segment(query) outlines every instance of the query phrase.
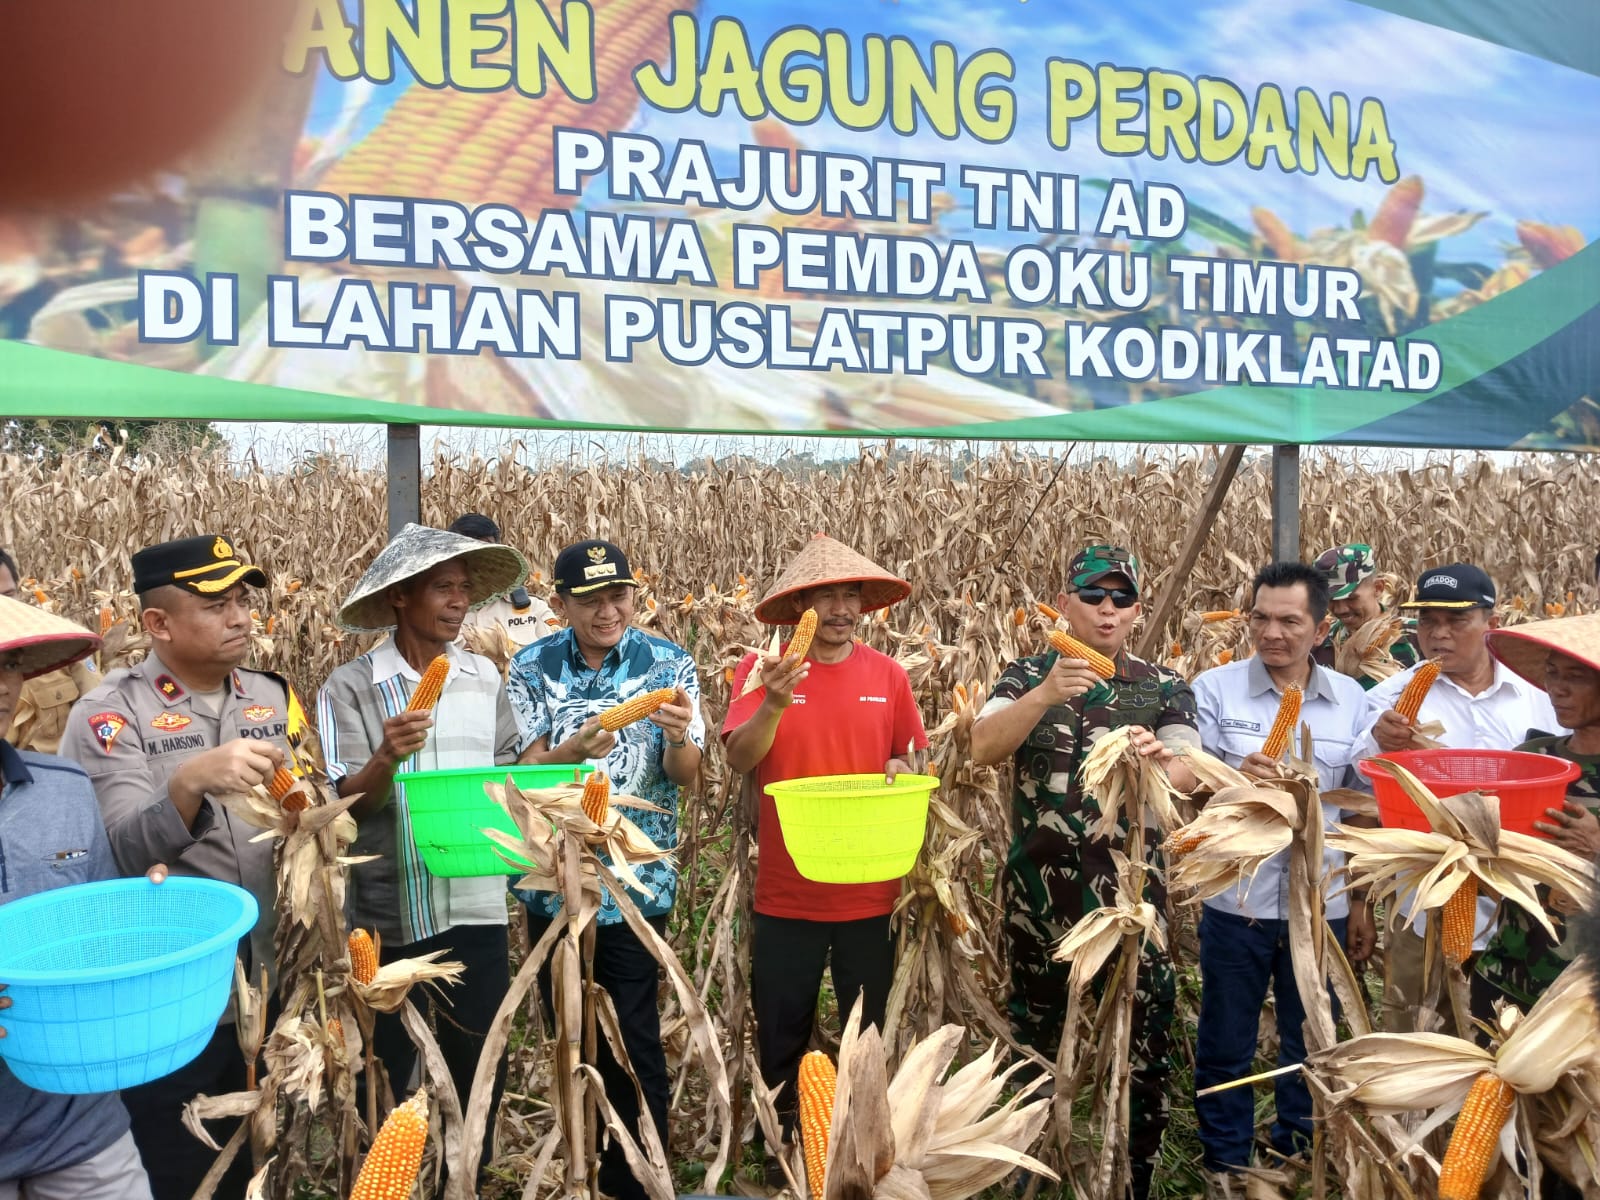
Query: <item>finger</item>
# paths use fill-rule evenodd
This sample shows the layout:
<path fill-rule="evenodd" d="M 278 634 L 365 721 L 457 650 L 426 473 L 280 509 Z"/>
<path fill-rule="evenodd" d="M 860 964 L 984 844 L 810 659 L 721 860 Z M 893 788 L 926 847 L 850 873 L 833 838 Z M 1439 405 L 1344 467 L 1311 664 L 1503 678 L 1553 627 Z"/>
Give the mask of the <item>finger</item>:
<path fill-rule="evenodd" d="M 146 873 L 146 878 L 153 884 L 159 885 L 168 878 L 169 872 L 166 864 L 158 863 L 151 866 Z"/>

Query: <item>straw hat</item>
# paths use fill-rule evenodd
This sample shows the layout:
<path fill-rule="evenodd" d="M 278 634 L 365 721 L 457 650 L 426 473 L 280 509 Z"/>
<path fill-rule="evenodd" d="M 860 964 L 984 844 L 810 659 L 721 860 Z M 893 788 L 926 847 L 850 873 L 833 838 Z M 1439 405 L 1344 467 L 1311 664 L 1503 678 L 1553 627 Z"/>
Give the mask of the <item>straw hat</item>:
<path fill-rule="evenodd" d="M 371 563 L 336 615 L 339 626 L 357 632 L 390 630 L 395 627 L 394 609 L 385 596 L 387 589 L 445 562 L 461 558 L 468 574 L 471 608 L 477 608 L 522 583 L 529 570 L 521 554 L 507 546 L 483 543 L 469 537 L 434 528 L 408 523 Z"/>
<path fill-rule="evenodd" d="M 804 546 L 781 575 L 773 589 L 755 609 L 755 615 L 762 622 L 775 625 L 792 625 L 798 622 L 804 610 L 799 605 L 798 594 L 810 588 L 857 581 L 862 585 L 861 608 L 863 612 L 884 608 L 907 597 L 912 589 L 909 583 L 891 574 L 868 559 L 834 539 L 818 533 Z"/>
<path fill-rule="evenodd" d="M 83 659 L 101 646 L 101 638 L 84 627 L 24 603 L 0 596 L 0 655 L 16 654 L 20 656 L 24 678 L 30 678 Z"/>
<path fill-rule="evenodd" d="M 1588 615 L 1553 619 L 1489 631 L 1486 636 L 1490 652 L 1511 670 L 1541 689 L 1545 686 L 1544 674 L 1547 661 L 1552 653 L 1559 653 L 1600 672 L 1600 613 Z"/>

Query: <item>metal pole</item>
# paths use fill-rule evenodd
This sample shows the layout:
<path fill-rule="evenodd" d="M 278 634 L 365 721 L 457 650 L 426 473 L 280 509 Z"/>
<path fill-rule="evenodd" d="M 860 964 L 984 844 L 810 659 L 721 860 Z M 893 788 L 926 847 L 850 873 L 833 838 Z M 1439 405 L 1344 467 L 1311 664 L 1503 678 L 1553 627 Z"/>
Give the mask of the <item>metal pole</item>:
<path fill-rule="evenodd" d="M 1299 447 L 1295 445 L 1274 445 L 1272 460 L 1272 557 L 1274 561 L 1295 561 L 1301 558 L 1299 511 L 1300 488 L 1299 467 Z"/>
<path fill-rule="evenodd" d="M 405 523 L 421 523 L 420 490 L 421 473 L 420 450 L 420 426 L 389 424 L 387 428 L 387 490 L 389 533 L 391 538 L 398 534 Z"/>

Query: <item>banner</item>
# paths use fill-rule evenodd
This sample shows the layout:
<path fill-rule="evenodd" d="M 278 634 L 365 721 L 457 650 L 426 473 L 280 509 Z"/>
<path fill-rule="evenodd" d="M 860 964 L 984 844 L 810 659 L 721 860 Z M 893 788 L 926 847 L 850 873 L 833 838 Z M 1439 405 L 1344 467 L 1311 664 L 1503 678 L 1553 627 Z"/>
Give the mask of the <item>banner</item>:
<path fill-rule="evenodd" d="M 354 421 L 724 432 L 1599 449 L 1600 435 L 1600 34 L 1588 0 L 1553 0 L 1491 15 L 1473 0 L 1226 0 L 1089 2 L 1085 0 L 738 0 L 303 0 L 266 89 L 202 152 L 92 205 L 0 219 L 0 411 L 14 415 Z"/>

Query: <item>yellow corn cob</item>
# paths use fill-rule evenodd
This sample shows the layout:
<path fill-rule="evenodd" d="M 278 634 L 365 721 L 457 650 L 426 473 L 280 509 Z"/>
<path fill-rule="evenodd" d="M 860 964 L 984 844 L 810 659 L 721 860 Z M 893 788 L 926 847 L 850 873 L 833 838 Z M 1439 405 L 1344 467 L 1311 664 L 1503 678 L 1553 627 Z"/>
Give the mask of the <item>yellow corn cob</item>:
<path fill-rule="evenodd" d="M 439 655 L 430 662 L 410 700 L 406 711 L 430 712 L 438 701 L 449 670 L 449 662 L 447 656 Z"/>
<path fill-rule="evenodd" d="M 638 695 L 601 713 L 600 724 L 607 731 L 614 732 L 652 714 L 675 697 L 675 688 L 662 688 Z"/>
<path fill-rule="evenodd" d="M 1514 1108 L 1515 1092 L 1506 1082 L 1493 1073 L 1484 1072 L 1476 1078 L 1465 1100 L 1440 1170 L 1439 1200 L 1478 1200 L 1501 1130 Z"/>
<path fill-rule="evenodd" d="M 1085 660 L 1093 672 L 1103 679 L 1111 679 L 1115 674 L 1115 662 L 1071 635 L 1059 630 L 1051 630 L 1046 637 L 1049 643 L 1062 657 Z"/>
<path fill-rule="evenodd" d="M 412 1097 L 392 1110 L 379 1130 L 350 1194 L 350 1200 L 403 1200 L 411 1194 L 421 1163 L 428 1135 L 428 1106 L 426 1093 L 420 1088 Z"/>
<path fill-rule="evenodd" d="M 1262 754 L 1272 758 L 1281 758 L 1288 748 L 1291 736 L 1297 726 L 1304 693 L 1299 685 L 1291 684 L 1284 690 L 1274 723 L 1262 747 Z"/>
<path fill-rule="evenodd" d="M 814 609 L 807 609 L 802 615 L 789 642 L 785 655 L 797 662 L 804 659 L 809 650 L 818 625 L 818 616 Z"/>
<path fill-rule="evenodd" d="M 1426 660 L 1418 667 L 1397 700 L 1394 709 L 1409 722 L 1414 723 L 1427 694 L 1440 674 L 1440 664 L 1435 660 Z"/>
<path fill-rule="evenodd" d="M 281 766 L 276 769 L 268 787 L 269 792 L 274 799 L 281 801 L 295 785 L 296 781 L 291 773 Z"/>
<path fill-rule="evenodd" d="M 351 961 L 351 976 L 358 982 L 363 984 L 370 983 L 378 969 L 378 956 L 376 947 L 371 937 L 366 930 L 358 928 L 349 934 L 347 946 Z"/>
<path fill-rule="evenodd" d="M 1216 657 L 1218 665 L 1225 665 L 1233 661 L 1234 653 L 1231 649 L 1226 649 L 1219 652 Z"/>
<path fill-rule="evenodd" d="M 1581 231 L 1572 226 L 1553 226 L 1531 221 L 1519 221 L 1516 227 L 1518 240 L 1540 268 L 1549 268 L 1570 257 L 1584 248 L 1585 240 Z"/>
<path fill-rule="evenodd" d="M 1453 966 L 1462 966 L 1472 953 L 1475 930 L 1478 886 L 1476 877 L 1469 874 L 1442 907 L 1441 946 L 1445 960 Z"/>
<path fill-rule="evenodd" d="M 1169 844 L 1169 853 L 1175 856 L 1181 856 L 1194 850 L 1206 840 L 1210 835 L 1202 831 L 1185 830 L 1179 829 L 1174 835 Z"/>
<path fill-rule="evenodd" d="M 1402 179 L 1392 186 L 1384 196 L 1367 229 L 1368 239 L 1385 242 L 1404 250 L 1423 198 L 1424 186 L 1421 177 L 1413 175 Z"/>
<path fill-rule="evenodd" d="M 799 1122 L 809 1190 L 812 1197 L 822 1197 L 837 1077 L 835 1065 L 827 1055 L 819 1051 L 810 1051 L 802 1058 L 798 1076 Z"/>
<path fill-rule="evenodd" d="M 1060 619 L 1060 615 L 1059 611 L 1047 604 L 1037 601 L 1035 606 L 1040 615 L 1053 622 Z"/>
<path fill-rule="evenodd" d="M 103 606 L 99 612 L 99 631 L 102 637 L 108 632 L 114 623 L 113 610 L 107 606 Z"/>
<path fill-rule="evenodd" d="M 1202 623 L 1215 623 L 1235 618 L 1240 614 L 1237 610 L 1209 610 L 1201 614 Z"/>
<path fill-rule="evenodd" d="M 329 1019 L 327 1029 L 330 1035 L 338 1042 L 342 1043 L 344 1036 L 342 1021 L 337 1017 Z"/>
<path fill-rule="evenodd" d="M 597 771 L 591 774 L 585 783 L 581 798 L 581 804 L 584 814 L 597 825 L 604 825 L 608 813 L 610 786 L 606 773 Z"/>

